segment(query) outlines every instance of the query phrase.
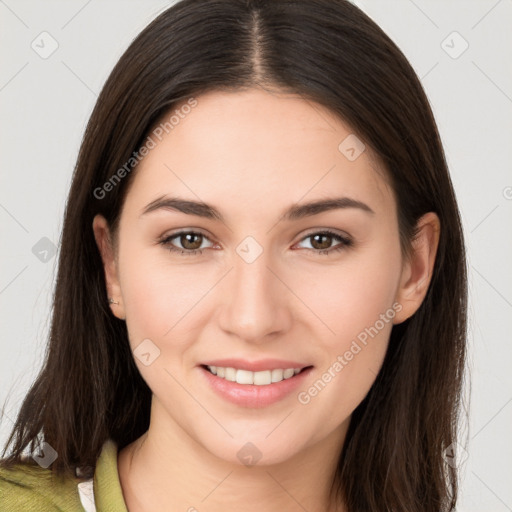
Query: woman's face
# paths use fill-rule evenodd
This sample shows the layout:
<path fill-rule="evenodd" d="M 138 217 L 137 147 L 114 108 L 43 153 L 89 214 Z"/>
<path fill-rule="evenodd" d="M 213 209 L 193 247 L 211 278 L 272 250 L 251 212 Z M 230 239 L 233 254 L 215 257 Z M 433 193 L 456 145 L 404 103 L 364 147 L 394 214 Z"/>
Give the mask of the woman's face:
<path fill-rule="evenodd" d="M 404 315 L 400 292 L 404 277 L 395 200 L 385 176 L 349 128 L 322 106 L 300 98 L 254 90 L 242 92 L 211 92 L 197 97 L 193 107 L 180 110 L 173 122 L 151 136 L 156 143 L 137 168 L 120 216 L 117 256 L 112 267 L 106 267 L 109 294 L 121 304 L 112 306 L 113 313 L 126 320 L 134 360 L 153 393 L 152 424 L 163 430 L 178 426 L 208 452 L 227 461 L 242 462 L 247 455 L 259 458 L 259 464 L 281 462 L 328 438 L 342 441 L 351 413 L 367 394 L 383 362 L 392 325 Z M 237 369 L 260 362 L 262 386 L 232 383 L 210 373 L 203 365 L 223 359 L 236 359 L 218 364 Z M 310 368 L 280 383 L 265 384 L 267 379 L 284 377 L 275 369 L 291 367 Z M 208 204 L 210 208 L 189 205 L 180 210 L 170 199 Z M 308 203 L 335 200 L 329 208 L 301 208 Z M 254 378 L 253 373 L 226 371 L 237 379 Z M 99 232 L 100 220 L 95 220 L 95 231 Z"/>

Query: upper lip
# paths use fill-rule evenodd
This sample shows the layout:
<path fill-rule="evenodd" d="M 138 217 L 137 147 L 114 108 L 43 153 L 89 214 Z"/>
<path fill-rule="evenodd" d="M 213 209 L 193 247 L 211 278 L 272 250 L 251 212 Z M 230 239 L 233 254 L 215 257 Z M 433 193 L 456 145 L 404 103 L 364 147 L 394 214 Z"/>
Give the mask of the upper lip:
<path fill-rule="evenodd" d="M 288 360 L 272 359 L 264 359 L 256 361 L 251 361 L 234 358 L 212 360 L 200 364 L 207 366 L 228 367 L 256 372 L 259 371 L 279 369 L 299 368 L 302 369 L 308 366 L 312 366 L 300 362 Z"/>

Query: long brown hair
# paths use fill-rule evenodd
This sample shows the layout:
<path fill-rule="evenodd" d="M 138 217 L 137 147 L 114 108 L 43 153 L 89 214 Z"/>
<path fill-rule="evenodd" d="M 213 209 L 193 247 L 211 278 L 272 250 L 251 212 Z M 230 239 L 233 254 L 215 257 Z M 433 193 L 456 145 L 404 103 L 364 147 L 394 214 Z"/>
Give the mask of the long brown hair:
<path fill-rule="evenodd" d="M 94 466 L 104 441 L 110 437 L 122 448 L 142 435 L 149 427 L 151 391 L 137 370 L 129 345 L 125 323 L 112 316 L 107 303 L 103 268 L 92 230 L 92 219 L 99 213 L 105 216 L 114 232 L 136 164 L 104 194 L 98 192 L 140 149 L 155 121 L 180 102 L 211 90 L 238 90 L 258 86 L 295 93 L 327 107 L 347 123 L 362 141 L 373 149 L 389 175 L 397 200 L 401 242 L 409 248 L 418 218 L 433 210 L 441 220 L 441 235 L 432 279 L 425 301 L 409 320 L 393 328 L 384 364 L 367 396 L 354 412 L 332 484 L 332 494 L 352 512 L 436 512 L 454 510 L 457 493 L 457 469 L 445 463 L 442 452 L 455 442 L 465 357 L 466 315 L 466 264 L 460 218 L 439 134 L 429 103 L 416 74 L 400 50 L 368 16 L 346 0 L 182 0 L 163 12 L 135 39 L 118 62 L 104 86 L 88 124 L 75 168 L 64 219 L 48 346 L 43 367 L 24 400 L 3 454 L 12 446 L 10 455 L 0 463 L 7 467 L 18 461 L 28 445 L 34 451 L 41 436 L 59 453 L 51 468 L 55 473 L 75 475 L 75 466 Z"/>

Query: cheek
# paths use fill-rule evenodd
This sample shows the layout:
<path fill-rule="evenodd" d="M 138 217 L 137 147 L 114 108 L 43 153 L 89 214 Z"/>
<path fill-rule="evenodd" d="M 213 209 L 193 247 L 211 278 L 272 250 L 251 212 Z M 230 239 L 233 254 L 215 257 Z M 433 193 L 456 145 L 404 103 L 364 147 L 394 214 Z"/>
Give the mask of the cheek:
<path fill-rule="evenodd" d="M 198 301 L 204 292 L 205 284 L 201 276 L 182 265 L 172 264 L 169 256 L 163 248 L 146 246 L 135 241 L 126 240 L 125 245 L 120 247 L 119 260 L 119 275 L 125 308 L 126 320 L 131 343 L 135 343 L 140 339 L 148 338 L 163 341 L 180 329 L 173 329 L 187 313 Z"/>
<path fill-rule="evenodd" d="M 138 245 L 126 241 L 124 247 L 120 246 L 119 263 L 119 275 L 123 297 L 129 342 L 134 355 L 134 360 L 143 378 L 152 390 L 164 390 L 169 403 L 187 403 L 187 397 L 175 383 L 172 376 L 180 381 L 184 378 L 182 364 L 187 362 L 187 351 L 197 337 L 194 332 L 200 330 L 199 315 L 203 312 L 201 300 L 215 281 L 214 276 L 201 275 L 201 271 L 192 266 L 173 264 L 164 249 Z M 149 365 L 145 363 L 142 354 L 150 353 Z"/>
<path fill-rule="evenodd" d="M 315 378 L 306 385 L 298 399 L 301 404 L 314 407 L 322 422 L 332 428 L 348 417 L 364 398 L 375 380 L 385 356 L 394 318 L 401 308 L 394 300 L 400 276 L 401 258 L 399 249 L 390 245 L 386 251 L 371 251 L 358 257 L 316 272 L 314 280 L 306 279 L 298 293 L 302 293 L 309 307 L 323 322 L 316 320 L 317 342 L 326 359 Z M 306 285 L 308 281 L 315 284 L 314 288 Z"/>
<path fill-rule="evenodd" d="M 296 282 L 295 292 L 308 306 L 310 310 L 317 318 L 317 322 L 320 326 L 324 325 L 322 343 L 328 348 L 341 349 L 361 332 L 378 322 L 378 327 L 382 327 L 379 320 L 393 305 L 400 277 L 401 259 L 399 248 L 390 244 L 387 247 L 364 252 L 351 254 L 347 253 L 346 257 L 328 265 L 319 265 L 306 271 L 301 269 L 302 279 Z M 291 273 L 288 278 L 290 282 L 294 282 Z M 392 310 L 388 315 L 394 314 Z"/>
<path fill-rule="evenodd" d="M 124 302 L 127 327 L 132 348 L 146 338 L 153 340 L 160 347 L 168 349 L 171 344 L 176 350 L 183 350 L 194 339 L 193 330 L 200 326 L 199 315 L 204 313 L 205 299 L 219 278 L 215 268 L 210 265 L 195 265 L 187 263 L 187 256 L 183 256 L 181 261 L 178 256 L 170 256 L 164 248 L 148 246 L 125 237 L 124 246 L 120 246 L 119 273 Z"/>

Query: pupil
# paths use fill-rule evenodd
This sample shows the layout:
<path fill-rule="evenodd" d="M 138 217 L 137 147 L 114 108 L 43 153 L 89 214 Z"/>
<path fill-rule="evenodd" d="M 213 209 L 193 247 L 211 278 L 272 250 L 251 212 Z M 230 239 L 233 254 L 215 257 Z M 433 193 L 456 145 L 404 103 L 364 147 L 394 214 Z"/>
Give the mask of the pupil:
<path fill-rule="evenodd" d="M 189 234 L 182 235 L 181 240 L 183 247 L 193 250 L 199 248 L 201 245 L 201 239 L 202 235 L 198 234 L 188 233 Z M 191 239 L 195 237 L 199 238 L 199 242 L 190 242 L 190 238 Z"/>
<path fill-rule="evenodd" d="M 321 249 L 326 249 L 330 247 L 331 236 L 326 234 L 317 234 L 319 235 L 314 235 L 313 240 L 314 240 L 312 244 L 314 248 Z M 317 244 L 316 239 L 322 237 L 327 240 L 327 242 L 323 244 Z M 321 245 L 318 248 L 317 245 Z"/>

